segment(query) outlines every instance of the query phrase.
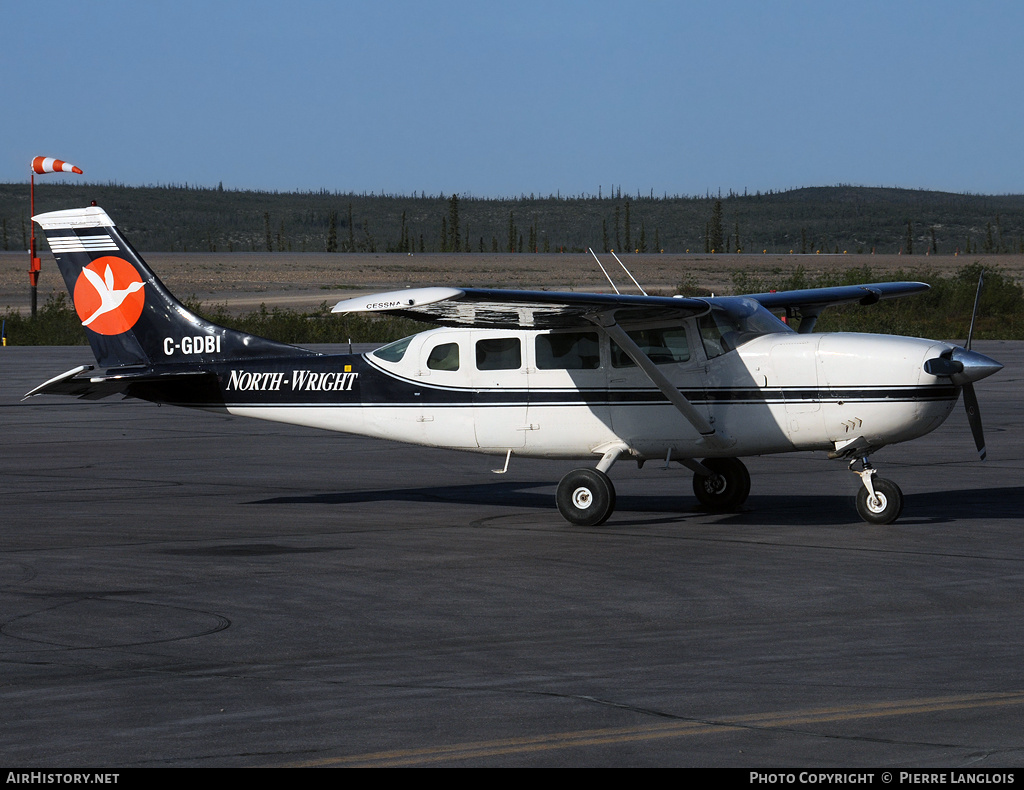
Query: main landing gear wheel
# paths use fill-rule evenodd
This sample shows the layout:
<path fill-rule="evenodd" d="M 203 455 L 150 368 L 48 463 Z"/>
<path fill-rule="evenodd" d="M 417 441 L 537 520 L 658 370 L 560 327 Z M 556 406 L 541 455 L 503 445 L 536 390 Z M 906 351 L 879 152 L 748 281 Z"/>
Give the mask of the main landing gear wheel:
<path fill-rule="evenodd" d="M 709 476 L 695 474 L 693 480 L 693 492 L 701 504 L 716 510 L 729 510 L 737 508 L 745 502 L 749 494 L 751 483 L 749 473 L 742 461 L 736 458 L 709 458 L 700 462 L 714 473 Z"/>
<path fill-rule="evenodd" d="M 890 480 L 874 477 L 872 483 L 875 493 L 873 499 L 865 487 L 861 485 L 856 498 L 856 506 L 859 514 L 864 521 L 873 524 L 884 525 L 894 523 L 899 517 L 903 508 L 903 494 L 899 486 Z"/>
<path fill-rule="evenodd" d="M 558 486 L 556 498 L 559 511 L 566 520 L 575 525 L 588 526 L 596 526 L 605 522 L 614 510 L 615 502 L 615 489 L 608 476 L 599 470 L 586 468 L 571 471 L 563 477 Z"/>

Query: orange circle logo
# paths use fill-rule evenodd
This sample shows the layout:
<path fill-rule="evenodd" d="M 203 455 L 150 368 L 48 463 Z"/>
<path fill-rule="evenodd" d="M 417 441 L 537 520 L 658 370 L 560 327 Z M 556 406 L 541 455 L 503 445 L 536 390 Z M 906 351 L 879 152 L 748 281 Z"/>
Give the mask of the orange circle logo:
<path fill-rule="evenodd" d="M 77 313 L 84 326 L 102 335 L 119 335 L 132 328 L 140 316 L 145 302 L 144 283 L 135 268 L 127 260 L 112 256 L 104 256 L 95 260 L 82 270 L 74 289 L 73 299 Z"/>

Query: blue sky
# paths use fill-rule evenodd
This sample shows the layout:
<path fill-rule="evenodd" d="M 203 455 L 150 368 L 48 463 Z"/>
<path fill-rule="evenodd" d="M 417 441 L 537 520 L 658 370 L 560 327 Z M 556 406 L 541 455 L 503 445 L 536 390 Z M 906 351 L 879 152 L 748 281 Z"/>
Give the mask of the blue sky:
<path fill-rule="evenodd" d="M 1024 105 L 1018 87 L 1024 72 L 1024 2 L 864 2 L 718 0 L 707 2 L 524 0 L 517 2 L 404 2 L 227 1 L 151 3 L 0 0 L 0 182 L 27 181 L 29 161 L 36 155 L 60 157 L 83 168 L 88 181 L 132 184 L 185 183 L 232 188 L 515 196 L 532 193 L 593 194 L 620 186 L 625 193 L 697 194 L 847 183 L 987 193 L 1024 193 Z"/>

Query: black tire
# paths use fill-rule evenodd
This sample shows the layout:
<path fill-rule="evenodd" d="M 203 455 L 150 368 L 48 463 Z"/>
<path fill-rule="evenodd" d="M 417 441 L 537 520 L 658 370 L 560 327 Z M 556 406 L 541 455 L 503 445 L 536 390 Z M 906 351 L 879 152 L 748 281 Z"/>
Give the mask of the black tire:
<path fill-rule="evenodd" d="M 702 464 L 713 472 L 711 476 L 694 475 L 693 482 L 694 494 L 702 505 L 717 510 L 730 510 L 741 506 L 749 496 L 751 483 L 749 473 L 742 461 L 736 458 L 711 458 L 702 460 Z"/>
<path fill-rule="evenodd" d="M 877 501 L 871 501 L 867 490 L 863 485 L 859 488 L 856 500 L 857 511 L 863 520 L 869 523 L 882 525 L 894 523 L 902 513 L 904 501 L 903 494 L 899 486 L 889 480 L 876 477 L 871 481 L 878 498 Z"/>
<path fill-rule="evenodd" d="M 614 510 L 615 502 L 615 492 L 613 484 L 606 474 L 598 470 L 586 468 L 574 470 L 565 475 L 558 485 L 556 499 L 559 511 L 566 520 L 574 525 L 589 526 L 596 526 L 605 522 Z"/>

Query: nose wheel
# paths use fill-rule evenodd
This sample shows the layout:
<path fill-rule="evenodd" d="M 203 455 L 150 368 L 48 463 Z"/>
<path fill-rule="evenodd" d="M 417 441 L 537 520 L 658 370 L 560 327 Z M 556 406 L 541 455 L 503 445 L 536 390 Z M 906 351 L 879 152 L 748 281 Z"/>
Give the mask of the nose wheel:
<path fill-rule="evenodd" d="M 862 469 L 858 471 L 853 469 L 854 461 L 850 465 L 851 471 L 861 476 L 862 486 L 858 491 L 856 499 L 857 511 L 864 521 L 872 524 L 885 525 L 895 522 L 902 513 L 904 501 L 903 493 L 897 484 L 891 481 L 877 476 L 876 471 L 866 458 L 861 459 Z"/>

